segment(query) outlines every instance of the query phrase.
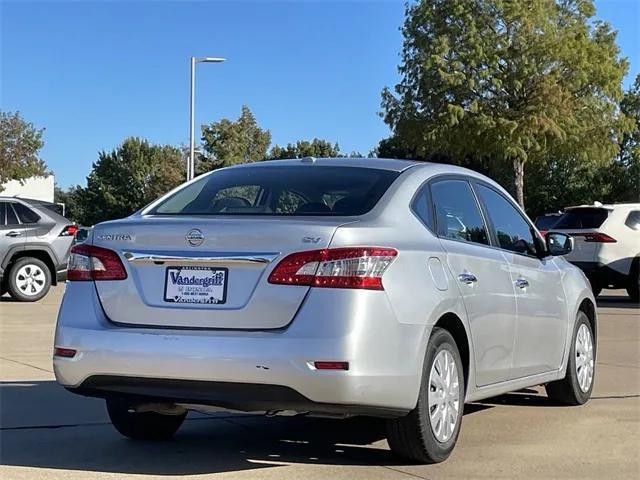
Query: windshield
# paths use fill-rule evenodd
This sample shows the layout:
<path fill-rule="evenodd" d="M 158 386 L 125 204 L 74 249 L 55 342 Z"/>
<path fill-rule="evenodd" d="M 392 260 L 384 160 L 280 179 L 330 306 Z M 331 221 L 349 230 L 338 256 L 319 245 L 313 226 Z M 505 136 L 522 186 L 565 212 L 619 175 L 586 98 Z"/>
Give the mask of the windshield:
<path fill-rule="evenodd" d="M 363 214 L 371 210 L 399 174 L 398 172 L 367 168 L 299 165 L 301 166 L 272 167 L 258 166 L 226 169 L 207 175 L 173 194 L 148 213 L 167 215 L 259 215 L 308 216 L 353 216 Z"/>
<path fill-rule="evenodd" d="M 609 211 L 603 208 L 575 208 L 569 210 L 554 224 L 552 228 L 557 229 L 595 229 L 600 227 L 608 217 Z"/>

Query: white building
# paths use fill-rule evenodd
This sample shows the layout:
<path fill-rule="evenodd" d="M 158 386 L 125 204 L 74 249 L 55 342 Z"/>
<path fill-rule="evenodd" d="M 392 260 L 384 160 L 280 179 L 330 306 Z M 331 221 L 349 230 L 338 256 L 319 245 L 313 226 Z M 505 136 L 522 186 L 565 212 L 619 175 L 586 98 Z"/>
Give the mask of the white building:
<path fill-rule="evenodd" d="M 17 197 L 29 199 L 33 199 L 48 202 L 54 202 L 54 175 L 50 175 L 46 177 L 32 177 L 22 181 L 12 180 L 2 185 L 3 189 L 0 189 L 0 196 Z"/>

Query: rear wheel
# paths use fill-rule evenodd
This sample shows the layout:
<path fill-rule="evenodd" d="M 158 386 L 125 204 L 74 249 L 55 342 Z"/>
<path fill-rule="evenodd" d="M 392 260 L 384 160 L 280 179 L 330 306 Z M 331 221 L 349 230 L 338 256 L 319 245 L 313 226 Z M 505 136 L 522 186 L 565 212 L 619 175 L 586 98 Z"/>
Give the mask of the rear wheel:
<path fill-rule="evenodd" d="M 106 402 L 109 416 L 113 425 L 119 433 L 131 439 L 155 441 L 166 440 L 170 438 L 175 434 L 182 424 L 187 414 L 186 412 L 178 415 L 171 415 L 152 412 L 144 412 L 138 413 L 131 410 L 131 403 L 116 399 L 111 399 Z"/>
<path fill-rule="evenodd" d="M 628 282 L 626 290 L 632 302 L 636 303 L 640 302 L 640 262 L 637 258 L 633 263 Z"/>
<path fill-rule="evenodd" d="M 595 299 L 599 296 L 602 291 L 603 287 L 601 283 L 595 278 L 590 276 L 588 279 Z"/>
<path fill-rule="evenodd" d="M 435 327 L 428 344 L 417 406 L 405 417 L 389 420 L 387 424 L 388 441 L 392 451 L 401 457 L 414 462 L 425 463 L 438 463 L 446 460 L 455 446 L 461 426 L 464 403 L 464 381 L 463 370 L 459 352 L 455 341 L 448 331 Z"/>
<path fill-rule="evenodd" d="M 11 296 L 16 300 L 26 302 L 31 302 L 36 301 L 44 297 L 48 292 L 51 285 L 51 274 L 48 267 L 42 260 L 31 257 L 25 257 L 17 260 L 12 266 L 9 272 L 7 284 L 7 288 Z"/>
<path fill-rule="evenodd" d="M 591 396 L 595 371 L 595 357 L 596 347 L 595 338 L 588 317 L 584 312 L 579 311 L 576 321 L 565 379 L 549 383 L 545 387 L 548 397 L 555 401 L 569 405 L 580 405 L 586 403 Z"/>

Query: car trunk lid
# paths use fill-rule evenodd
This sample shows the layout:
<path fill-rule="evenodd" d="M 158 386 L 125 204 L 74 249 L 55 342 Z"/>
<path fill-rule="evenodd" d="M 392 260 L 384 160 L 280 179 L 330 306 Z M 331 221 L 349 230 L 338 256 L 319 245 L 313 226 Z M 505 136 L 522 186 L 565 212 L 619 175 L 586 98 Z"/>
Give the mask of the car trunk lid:
<path fill-rule="evenodd" d="M 291 252 L 328 247 L 335 230 L 346 221 L 336 218 L 290 219 L 189 216 L 146 216 L 98 225 L 93 234 L 93 244 L 118 252 L 128 274 L 125 280 L 96 282 L 96 290 L 109 320 L 123 324 L 181 328 L 268 329 L 284 327 L 291 321 L 304 299 L 309 287 L 303 286 L 273 285 L 267 282 L 268 274 L 282 258 Z"/>

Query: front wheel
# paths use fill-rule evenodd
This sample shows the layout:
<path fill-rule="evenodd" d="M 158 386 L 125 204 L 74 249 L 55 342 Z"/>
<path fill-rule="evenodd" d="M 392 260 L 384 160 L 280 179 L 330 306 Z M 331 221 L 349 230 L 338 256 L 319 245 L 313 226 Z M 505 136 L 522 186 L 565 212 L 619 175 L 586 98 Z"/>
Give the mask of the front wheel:
<path fill-rule="evenodd" d="M 569 405 L 582 405 L 588 401 L 592 393 L 595 370 L 595 363 L 596 341 L 588 317 L 582 310 L 577 314 L 565 379 L 549 383 L 545 387 L 548 397 L 554 401 Z"/>
<path fill-rule="evenodd" d="M 421 384 L 417 405 L 407 416 L 387 421 L 387 432 L 388 442 L 392 451 L 401 457 L 414 462 L 423 463 L 438 463 L 447 459 L 455 446 L 461 426 L 464 404 L 464 380 L 462 364 L 456 342 L 447 330 L 435 327 L 428 343 Z"/>
<path fill-rule="evenodd" d="M 107 410 L 111 421 L 116 430 L 124 436 L 136 440 L 144 440 L 155 441 L 166 440 L 170 438 L 175 434 L 182 424 L 187 414 L 186 412 L 181 414 L 173 415 L 164 414 L 153 412 L 140 412 L 130 411 L 131 407 L 129 403 L 116 399 L 111 399 L 107 401 Z"/>

